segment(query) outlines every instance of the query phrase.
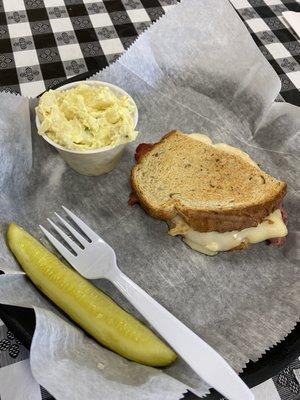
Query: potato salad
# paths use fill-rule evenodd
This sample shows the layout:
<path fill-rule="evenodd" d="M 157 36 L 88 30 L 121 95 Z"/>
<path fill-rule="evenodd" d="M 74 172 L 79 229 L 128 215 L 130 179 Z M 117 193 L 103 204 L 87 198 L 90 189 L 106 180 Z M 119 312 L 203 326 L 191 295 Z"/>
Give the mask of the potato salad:
<path fill-rule="evenodd" d="M 96 149 L 108 146 L 115 146 L 132 141 L 136 138 L 135 123 L 134 119 L 135 105 L 129 96 L 118 96 L 109 88 L 105 86 L 92 86 L 85 84 L 81 84 L 76 87 L 63 91 L 59 91 L 49 90 L 43 94 L 36 109 L 37 114 L 41 124 L 38 130 L 39 134 L 47 136 L 56 143 L 67 149 L 74 150 L 87 150 Z"/>

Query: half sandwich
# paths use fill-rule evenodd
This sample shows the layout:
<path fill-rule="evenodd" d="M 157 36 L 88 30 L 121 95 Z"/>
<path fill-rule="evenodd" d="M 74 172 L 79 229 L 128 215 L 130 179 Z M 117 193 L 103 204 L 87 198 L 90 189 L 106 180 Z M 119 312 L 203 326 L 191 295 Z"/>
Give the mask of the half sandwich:
<path fill-rule="evenodd" d="M 268 240 L 278 245 L 282 245 L 288 232 L 285 223 L 285 214 L 282 208 L 282 200 L 286 193 L 286 183 L 267 174 L 243 151 L 225 144 L 214 144 L 207 136 L 199 134 L 184 134 L 178 131 L 171 131 L 156 144 L 142 144 L 138 146 L 136 154 L 136 165 L 132 168 L 131 178 L 132 192 L 130 204 L 139 203 L 152 217 L 164 220 L 170 225 L 169 235 L 180 235 L 192 249 L 214 256 L 217 252 L 247 247 L 251 243 L 256 243 Z"/>

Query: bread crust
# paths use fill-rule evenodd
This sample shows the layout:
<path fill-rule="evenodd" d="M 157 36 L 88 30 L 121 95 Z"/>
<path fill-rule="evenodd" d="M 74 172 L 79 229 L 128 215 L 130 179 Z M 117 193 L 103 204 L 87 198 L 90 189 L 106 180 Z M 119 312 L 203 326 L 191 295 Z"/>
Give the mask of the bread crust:
<path fill-rule="evenodd" d="M 165 207 L 157 208 L 152 206 L 139 188 L 134 175 L 137 167 L 147 155 L 149 151 L 154 150 L 156 146 L 166 139 L 176 131 L 173 130 L 164 136 L 147 151 L 145 151 L 136 159 L 138 160 L 131 172 L 131 184 L 134 195 L 138 198 L 140 204 L 148 214 L 155 218 L 169 221 L 177 215 L 179 215 L 195 230 L 202 232 L 216 231 L 221 233 L 231 231 L 243 229 L 256 226 L 265 218 L 279 207 L 287 190 L 287 186 L 285 182 L 281 181 L 279 186 L 278 191 L 270 193 L 263 203 L 254 204 L 250 206 L 227 209 L 203 210 L 193 209 L 181 203 L 179 199 L 170 199 L 170 208 L 166 203 Z"/>

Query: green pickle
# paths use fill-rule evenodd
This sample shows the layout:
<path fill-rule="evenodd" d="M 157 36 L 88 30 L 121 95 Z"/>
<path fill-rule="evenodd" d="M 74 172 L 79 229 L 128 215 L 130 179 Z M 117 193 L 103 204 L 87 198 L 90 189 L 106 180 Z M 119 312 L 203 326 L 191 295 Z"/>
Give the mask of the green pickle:
<path fill-rule="evenodd" d="M 167 366 L 176 360 L 176 354 L 149 329 L 138 320 L 120 307 L 108 296 L 102 292 L 71 268 L 67 266 L 32 236 L 16 224 L 12 223 L 8 226 L 7 237 L 9 247 L 27 275 L 36 286 L 40 290 L 59 307 L 64 311 L 87 332 L 99 342 L 108 348 L 130 360 L 143 364 L 156 367 Z"/>

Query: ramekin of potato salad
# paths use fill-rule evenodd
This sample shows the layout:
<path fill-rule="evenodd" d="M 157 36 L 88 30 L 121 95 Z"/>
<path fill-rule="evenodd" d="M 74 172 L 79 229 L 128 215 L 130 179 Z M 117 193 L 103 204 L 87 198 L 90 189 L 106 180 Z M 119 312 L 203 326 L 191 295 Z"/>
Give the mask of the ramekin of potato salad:
<path fill-rule="evenodd" d="M 137 133 L 136 128 L 138 117 L 138 111 L 134 100 L 122 89 L 114 85 L 99 81 L 81 81 L 65 85 L 55 90 L 49 90 L 42 95 L 36 108 L 36 123 L 39 134 L 49 143 L 56 148 L 64 160 L 68 163 L 71 168 L 84 175 L 100 175 L 108 172 L 116 166 L 122 154 L 126 144 L 136 139 Z"/>

